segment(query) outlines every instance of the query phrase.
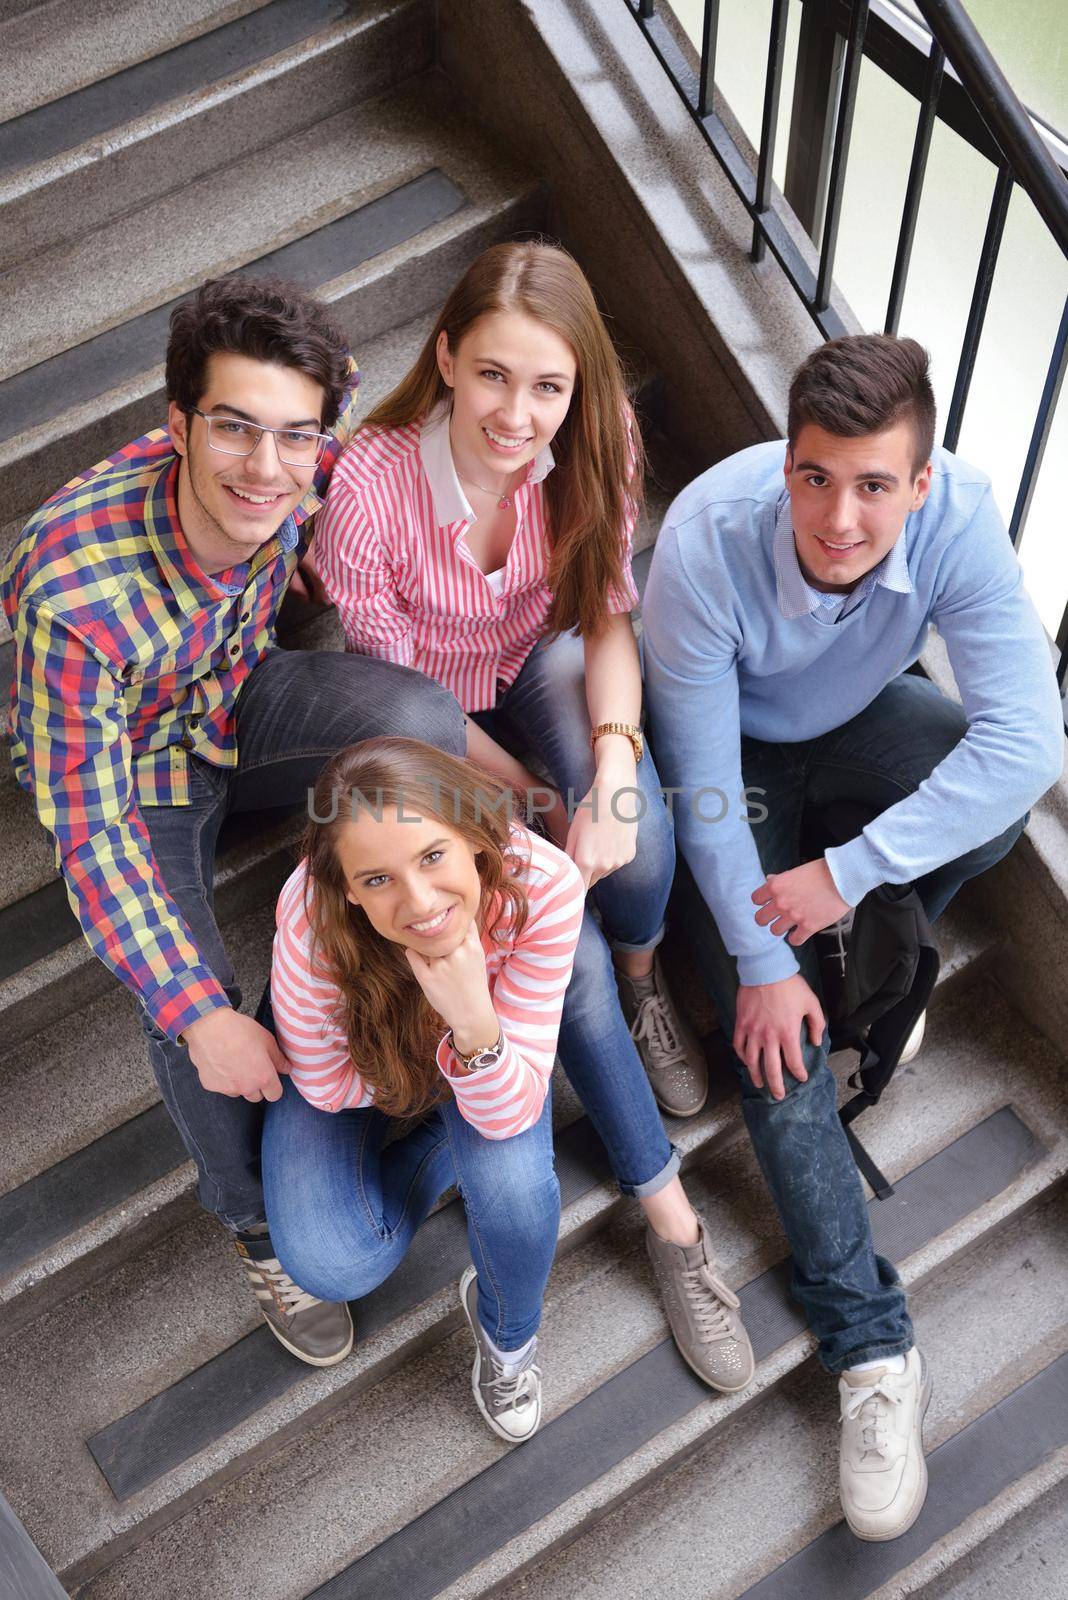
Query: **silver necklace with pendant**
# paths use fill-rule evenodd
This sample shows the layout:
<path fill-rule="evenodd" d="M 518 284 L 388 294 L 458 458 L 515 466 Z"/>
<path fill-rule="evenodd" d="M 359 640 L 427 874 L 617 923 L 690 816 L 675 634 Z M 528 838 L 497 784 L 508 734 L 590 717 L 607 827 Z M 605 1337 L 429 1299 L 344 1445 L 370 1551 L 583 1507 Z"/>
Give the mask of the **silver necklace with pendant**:
<path fill-rule="evenodd" d="M 456 474 L 462 483 L 478 488 L 481 492 L 497 497 L 497 510 L 507 510 L 512 505 L 512 494 L 501 494 L 496 489 L 479 484 L 474 480 L 470 480 L 460 474 Z"/>

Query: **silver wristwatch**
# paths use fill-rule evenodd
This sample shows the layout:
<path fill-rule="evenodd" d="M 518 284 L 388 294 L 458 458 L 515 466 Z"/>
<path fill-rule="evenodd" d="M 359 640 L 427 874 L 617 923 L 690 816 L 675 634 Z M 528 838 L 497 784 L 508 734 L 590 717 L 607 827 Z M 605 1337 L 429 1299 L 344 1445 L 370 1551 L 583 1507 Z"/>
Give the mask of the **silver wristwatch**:
<path fill-rule="evenodd" d="M 499 1033 L 498 1040 L 492 1046 L 480 1045 L 472 1052 L 464 1053 L 457 1047 L 454 1036 L 450 1029 L 450 1049 L 468 1072 L 483 1070 L 498 1064 L 503 1056 L 504 1045 L 503 1032 Z"/>

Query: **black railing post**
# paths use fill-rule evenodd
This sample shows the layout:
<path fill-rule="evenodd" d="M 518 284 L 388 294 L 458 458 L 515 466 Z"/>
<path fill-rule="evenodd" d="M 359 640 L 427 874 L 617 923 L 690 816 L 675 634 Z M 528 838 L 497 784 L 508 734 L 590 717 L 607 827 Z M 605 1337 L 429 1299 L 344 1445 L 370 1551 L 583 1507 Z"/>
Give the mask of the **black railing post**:
<path fill-rule="evenodd" d="M 645 18 L 652 18 L 655 14 L 655 0 L 639 0 L 638 16 Z"/>
<path fill-rule="evenodd" d="M 936 40 L 932 39 L 913 152 L 908 179 L 884 330 L 889 334 L 897 335 L 899 325 L 931 141 L 937 114 L 938 101 L 944 72 L 944 53 Z"/>
<path fill-rule="evenodd" d="M 789 0 L 773 0 L 755 195 L 755 211 L 757 220 L 766 214 L 769 209 L 785 50 Z M 765 240 L 759 222 L 755 220 L 750 258 L 756 263 L 763 261 L 766 251 Z"/>
<path fill-rule="evenodd" d="M 947 450 L 956 451 L 970 387 L 1013 187 L 1012 167 L 1003 166 L 999 171 L 990 210 L 969 311 L 953 395 L 948 413 L 943 444 Z"/>
<path fill-rule="evenodd" d="M 1009 527 L 1014 546 L 1019 547 L 1060 394 L 1068 360 L 1068 300 L 1066 300 L 1048 369 Z"/>
<path fill-rule="evenodd" d="M 835 137 L 827 204 L 827 216 L 823 236 L 815 299 L 816 309 L 822 312 L 829 306 L 845 178 L 868 13 L 869 0 L 852 0 L 852 13 Z"/>
<path fill-rule="evenodd" d="M 698 114 L 703 117 L 713 110 L 716 55 L 719 21 L 719 0 L 705 0 L 702 36 L 702 44 L 698 99 Z"/>
<path fill-rule="evenodd" d="M 811 3 L 802 6 L 783 195 L 813 242 L 818 244 L 822 231 L 826 205 L 835 122 L 845 60 L 845 41 Z"/>

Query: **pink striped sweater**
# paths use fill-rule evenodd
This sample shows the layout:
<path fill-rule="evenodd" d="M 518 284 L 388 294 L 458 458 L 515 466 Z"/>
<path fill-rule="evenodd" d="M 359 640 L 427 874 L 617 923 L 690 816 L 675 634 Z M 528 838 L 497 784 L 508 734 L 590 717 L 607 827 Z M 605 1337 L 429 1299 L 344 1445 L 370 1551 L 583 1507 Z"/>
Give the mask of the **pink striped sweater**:
<path fill-rule="evenodd" d="M 585 888 L 571 859 L 553 845 L 516 824 L 509 853 L 528 893 L 529 915 L 518 939 L 510 939 L 508 914 L 498 931 L 498 942 L 482 938 L 494 1008 L 500 1020 L 504 1047 L 499 1065 L 467 1076 L 456 1075 L 447 1036 L 440 1040 L 435 1057 L 465 1119 L 488 1139 L 506 1139 L 532 1127 L 541 1113 L 553 1065 L 563 999 L 570 977 L 583 914 Z M 305 903 L 306 865 L 303 861 L 284 884 L 277 906 L 271 982 L 272 1002 L 279 1043 L 291 1064 L 293 1084 L 318 1109 L 334 1112 L 370 1105 L 374 1099 L 351 1058 L 344 1030 L 337 1016 L 339 990 L 316 961 Z"/>
<path fill-rule="evenodd" d="M 554 465 L 551 449 L 540 451 L 515 495 L 516 531 L 498 591 L 472 557 L 464 537 L 475 518 L 455 471 L 450 448 L 447 409 L 440 406 L 422 422 L 387 431 L 361 429 L 335 466 L 326 505 L 319 515 L 315 542 L 316 562 L 329 596 L 338 609 L 349 650 L 414 667 L 449 689 L 469 713 L 494 706 L 500 685 L 511 685 L 544 629 L 552 597 L 546 581 L 548 541 L 544 480 Z M 624 583 L 609 598 L 610 613 L 628 612 L 638 601 L 630 566 L 635 513 L 632 506 L 621 534 Z"/>

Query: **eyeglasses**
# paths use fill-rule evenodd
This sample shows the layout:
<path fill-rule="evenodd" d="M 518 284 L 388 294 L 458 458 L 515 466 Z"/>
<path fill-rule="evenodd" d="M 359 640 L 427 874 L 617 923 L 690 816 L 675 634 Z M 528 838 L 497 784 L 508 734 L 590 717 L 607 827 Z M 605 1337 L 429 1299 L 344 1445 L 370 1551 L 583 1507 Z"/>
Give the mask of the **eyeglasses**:
<path fill-rule="evenodd" d="M 206 421 L 209 447 L 219 452 L 242 457 L 253 454 L 265 433 L 274 435 L 279 461 L 285 464 L 306 467 L 315 466 L 320 461 L 331 435 L 299 429 L 266 427 L 239 418 L 207 414 L 193 406 L 189 411 Z"/>

